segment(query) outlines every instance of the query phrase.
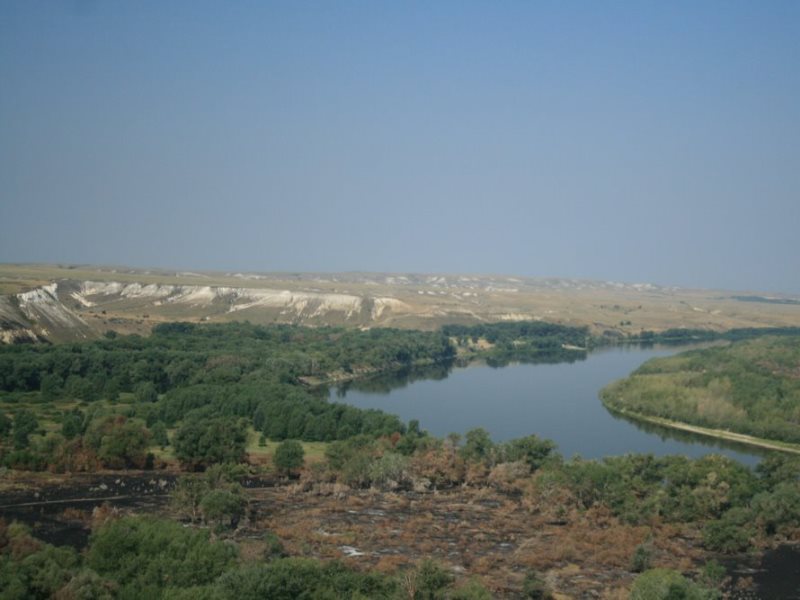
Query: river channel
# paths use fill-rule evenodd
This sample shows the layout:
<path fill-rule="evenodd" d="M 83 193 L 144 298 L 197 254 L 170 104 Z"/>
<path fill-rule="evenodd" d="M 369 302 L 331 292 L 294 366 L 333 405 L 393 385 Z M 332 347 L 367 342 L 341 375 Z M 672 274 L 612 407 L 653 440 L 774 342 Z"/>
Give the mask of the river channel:
<path fill-rule="evenodd" d="M 630 373 L 650 358 L 670 355 L 699 346 L 657 346 L 617 346 L 592 351 L 585 359 L 570 363 L 544 364 L 514 364 L 497 368 L 475 363 L 465 367 L 440 366 L 421 370 L 411 370 L 348 383 L 331 389 L 329 399 L 363 408 L 374 408 L 398 415 L 404 420 L 418 419 L 422 428 L 439 437 L 454 432 L 462 434 L 475 427 L 484 427 L 497 442 L 533 434 L 554 440 L 565 457 L 577 455 L 589 459 L 628 453 L 681 454 L 694 458 L 713 453 L 724 454 L 750 466 L 757 464 L 765 450 L 628 420 L 612 414 L 601 403 L 598 394 L 605 385 Z"/>

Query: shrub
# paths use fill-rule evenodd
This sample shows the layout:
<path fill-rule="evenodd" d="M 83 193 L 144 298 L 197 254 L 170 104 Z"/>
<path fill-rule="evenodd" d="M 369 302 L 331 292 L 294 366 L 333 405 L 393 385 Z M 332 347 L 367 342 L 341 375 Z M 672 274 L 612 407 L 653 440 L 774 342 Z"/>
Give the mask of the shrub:
<path fill-rule="evenodd" d="M 126 597 L 158 597 L 160 590 L 170 587 L 185 587 L 211 583 L 233 564 L 236 554 L 235 547 L 226 543 L 209 541 L 209 532 L 188 529 L 172 521 L 146 517 L 127 517 L 107 522 L 92 534 L 87 557 L 87 564 L 101 575 L 107 576 L 124 588 Z"/>
<path fill-rule="evenodd" d="M 634 581 L 629 598 L 635 600 L 711 600 L 719 597 L 715 591 L 704 588 L 687 579 L 676 571 L 668 569 L 652 569 L 642 574 Z"/>
<path fill-rule="evenodd" d="M 752 511 L 740 507 L 731 509 L 725 513 L 720 519 L 707 523 L 703 532 L 705 546 L 712 550 L 728 553 L 733 553 L 746 550 L 749 546 L 756 533 L 755 528 L 752 523 Z"/>
<path fill-rule="evenodd" d="M 526 575 L 523 581 L 523 597 L 535 600 L 549 600 L 553 598 L 552 592 L 549 586 L 543 578 L 537 572 L 530 571 Z"/>
<path fill-rule="evenodd" d="M 631 571 L 637 573 L 641 573 L 650 568 L 652 560 L 652 549 L 650 545 L 645 543 L 637 546 L 631 559 Z"/>

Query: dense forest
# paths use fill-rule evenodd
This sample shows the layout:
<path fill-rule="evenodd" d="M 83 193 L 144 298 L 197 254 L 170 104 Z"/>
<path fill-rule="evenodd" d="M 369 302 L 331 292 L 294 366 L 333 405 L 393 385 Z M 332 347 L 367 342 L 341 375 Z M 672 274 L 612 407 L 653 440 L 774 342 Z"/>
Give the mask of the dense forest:
<path fill-rule="evenodd" d="M 603 402 L 610 408 L 648 416 L 663 418 L 715 429 L 723 429 L 763 438 L 800 444 L 800 336 L 769 337 L 739 341 L 726 346 L 689 351 L 675 356 L 650 360 L 628 377 L 609 386 L 602 393 Z"/>
<path fill-rule="evenodd" d="M 645 344 L 653 343 L 670 344 L 718 341 L 739 341 L 768 335 L 775 336 L 800 336 L 800 327 L 772 327 L 754 328 L 750 327 L 723 330 L 692 328 L 671 328 L 659 331 L 643 330 L 637 333 L 632 333 L 622 336 L 616 332 L 608 332 L 599 338 L 594 339 L 595 343 L 607 343 L 611 340 Z"/>
<path fill-rule="evenodd" d="M 485 346 L 478 353 L 491 366 L 500 366 L 513 362 L 568 362 L 585 358 L 587 349 L 593 342 L 587 327 L 575 327 L 543 322 L 503 322 L 499 323 L 472 325 L 444 325 L 441 330 L 443 334 L 454 340 L 460 348 L 473 348 L 473 344 L 484 342 Z"/>
<path fill-rule="evenodd" d="M 395 369 L 451 363 L 460 351 L 460 340 L 481 338 L 487 345 L 477 353 L 471 349 L 468 355 L 498 362 L 514 359 L 556 361 L 583 355 L 583 350 L 567 347 L 585 341 L 586 329 L 539 323 L 497 324 L 432 332 L 386 329 L 309 328 L 289 325 L 257 326 L 244 323 L 214 324 L 167 323 L 154 327 L 151 337 L 117 336 L 111 333 L 103 340 L 81 344 L 8 346 L 0 348 L 0 459 L 7 467 L 67 471 L 151 466 L 153 459 L 147 448 L 172 444 L 177 457 L 186 468 L 202 469 L 206 464 L 239 457 L 244 451 L 248 426 L 272 440 L 294 439 L 325 442 L 365 434 L 376 436 L 405 432 L 405 425 L 395 417 L 376 410 L 363 410 L 326 401 L 325 390 L 313 384 L 341 381 Z"/>

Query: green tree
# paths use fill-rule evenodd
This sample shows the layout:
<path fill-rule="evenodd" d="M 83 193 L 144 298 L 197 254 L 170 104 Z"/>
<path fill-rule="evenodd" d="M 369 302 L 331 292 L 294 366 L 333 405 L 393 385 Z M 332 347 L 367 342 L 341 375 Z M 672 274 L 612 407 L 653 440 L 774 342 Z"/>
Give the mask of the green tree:
<path fill-rule="evenodd" d="M 155 386 L 150 380 L 137 385 L 135 391 L 135 397 L 137 402 L 146 403 L 152 403 L 158 401 L 158 394 Z"/>
<path fill-rule="evenodd" d="M 218 528 L 222 526 L 224 520 L 229 520 L 231 527 L 235 528 L 239 518 L 245 513 L 246 502 L 245 498 L 239 493 L 233 489 L 217 489 L 211 491 L 204 495 L 200 503 L 200 509 L 206 522 L 216 522 Z"/>
<path fill-rule="evenodd" d="M 206 480 L 195 475 L 190 475 L 179 478 L 175 487 L 170 494 L 170 501 L 173 507 L 182 515 L 188 518 L 193 522 L 198 519 L 200 512 L 200 505 L 203 498 L 210 490 L 210 486 Z"/>
<path fill-rule="evenodd" d="M 416 592 L 414 595 L 414 600 L 435 600 L 444 599 L 446 590 L 454 581 L 454 577 L 439 564 L 427 558 L 421 562 L 416 571 Z"/>
<path fill-rule="evenodd" d="M 95 452 L 105 467 L 114 469 L 131 468 L 145 468 L 147 461 L 147 450 L 151 433 L 140 423 L 120 415 L 99 418 L 92 421 L 88 427 L 84 438 L 86 442 Z"/>
<path fill-rule="evenodd" d="M 295 440 L 285 440 L 278 445 L 273 456 L 273 462 L 276 468 L 284 472 L 286 476 L 290 476 L 292 471 L 299 469 L 303 466 L 305 453 L 301 443 Z"/>
<path fill-rule="evenodd" d="M 20 449 L 27 448 L 29 444 L 29 436 L 37 430 L 39 426 L 38 422 L 33 412 L 27 409 L 21 409 L 15 413 L 13 425 L 13 438 L 15 448 Z"/>
<path fill-rule="evenodd" d="M 241 420 L 229 417 L 204 418 L 194 417 L 184 421 L 178 430 L 173 440 L 173 445 L 176 455 L 183 465 L 192 470 L 202 470 L 213 464 L 229 462 L 234 463 L 243 461 L 245 457 L 245 450 L 247 439 L 246 424 Z"/>
<path fill-rule="evenodd" d="M 488 459 L 494 446 L 489 434 L 484 428 L 473 428 L 465 434 L 465 443 L 461 450 L 461 453 L 465 460 L 476 461 L 482 461 Z"/>
<path fill-rule="evenodd" d="M 503 445 L 501 451 L 502 459 L 509 462 L 518 461 L 524 461 L 533 470 L 538 469 L 556 448 L 556 444 L 550 440 L 541 439 L 534 435 L 512 440 Z"/>
<path fill-rule="evenodd" d="M 743 507 L 736 507 L 729 510 L 719 519 L 707 523 L 703 531 L 704 541 L 705 546 L 712 550 L 728 553 L 733 553 L 745 550 L 749 547 L 756 534 L 756 530 L 753 521 L 753 514 L 750 509 Z"/>
<path fill-rule="evenodd" d="M 42 376 L 40 386 L 40 391 L 42 399 L 46 401 L 51 401 L 57 398 L 62 390 L 62 379 L 56 375 L 49 373 Z"/>
<path fill-rule="evenodd" d="M 65 413 L 62 418 L 62 425 L 61 432 L 64 437 L 69 440 L 83 434 L 84 430 L 84 413 L 78 409 L 74 409 Z"/>
<path fill-rule="evenodd" d="M 156 421 L 150 429 L 154 442 L 159 445 L 162 449 L 169 445 L 169 441 L 167 429 L 162 421 Z"/>

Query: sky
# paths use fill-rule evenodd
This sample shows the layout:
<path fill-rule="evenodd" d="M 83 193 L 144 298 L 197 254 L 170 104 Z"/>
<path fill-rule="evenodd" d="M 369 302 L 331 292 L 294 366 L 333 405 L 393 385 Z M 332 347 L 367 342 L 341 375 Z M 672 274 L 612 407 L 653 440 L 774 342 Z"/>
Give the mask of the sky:
<path fill-rule="evenodd" d="M 5 0 L 0 3 L 0 262 L 58 262 L 237 271 L 341 271 L 486 273 L 583 278 L 711 288 L 800 293 L 800 2 L 705 1 L 499 2 L 329 2 L 83 1 Z"/>

